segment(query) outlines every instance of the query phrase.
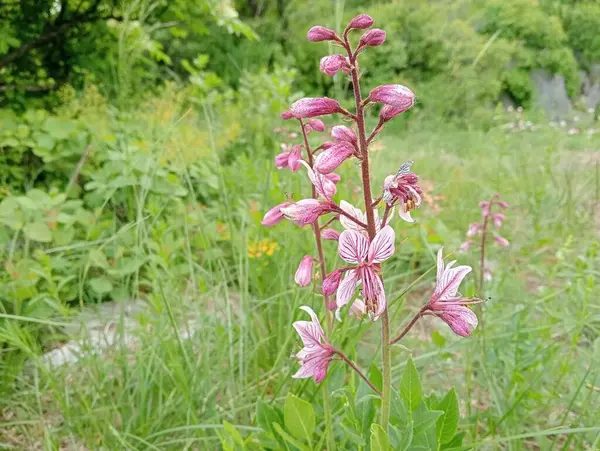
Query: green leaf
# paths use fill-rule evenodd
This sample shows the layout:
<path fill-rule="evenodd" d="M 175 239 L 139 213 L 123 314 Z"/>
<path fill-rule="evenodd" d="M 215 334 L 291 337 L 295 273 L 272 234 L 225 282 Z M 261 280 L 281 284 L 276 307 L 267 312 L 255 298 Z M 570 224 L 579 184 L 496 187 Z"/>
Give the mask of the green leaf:
<path fill-rule="evenodd" d="M 414 421 L 414 433 L 418 434 L 428 429 L 434 425 L 440 416 L 444 414 L 444 412 L 440 410 L 419 410 L 413 415 Z"/>
<path fill-rule="evenodd" d="M 282 419 L 280 413 L 273 407 L 261 400 L 257 401 L 257 421 L 260 427 L 267 432 L 273 431 L 273 428 L 272 424 L 275 423 L 282 424 Z"/>
<path fill-rule="evenodd" d="M 443 445 L 442 445 L 440 449 L 447 450 L 455 449 L 459 449 L 462 448 L 462 443 L 465 436 L 465 432 L 461 432 L 454 435 L 454 436 L 450 441 Z"/>
<path fill-rule="evenodd" d="M 437 408 L 444 411 L 444 413 L 438 420 L 436 425 L 438 448 L 442 445 L 449 442 L 454 436 L 457 430 L 459 418 L 459 410 L 457 396 L 453 387 L 448 393 L 440 402 Z"/>
<path fill-rule="evenodd" d="M 390 427 L 390 438 L 392 449 L 399 451 L 404 451 L 408 449 L 412 442 L 413 436 L 413 427 L 414 423 L 410 420 L 404 428 L 398 428 Z"/>
<path fill-rule="evenodd" d="M 390 442 L 387 434 L 383 428 L 379 424 L 373 423 L 370 429 L 371 433 L 370 438 L 370 443 L 371 451 L 390 451 Z"/>
<path fill-rule="evenodd" d="M 307 446 L 300 442 L 289 434 L 277 423 L 273 423 L 273 427 L 277 433 L 278 434 L 287 442 L 293 445 L 299 449 L 304 451 L 305 450 L 310 450 L 311 448 Z"/>
<path fill-rule="evenodd" d="M 446 342 L 446 338 L 439 333 L 438 331 L 433 331 L 432 335 L 432 339 L 435 344 L 440 348 L 444 346 Z"/>
<path fill-rule="evenodd" d="M 95 293 L 100 294 L 105 294 L 113 290 L 113 286 L 111 282 L 107 278 L 103 277 L 98 277 L 92 279 L 88 282 L 91 288 Z"/>
<path fill-rule="evenodd" d="M 306 439 L 310 442 L 313 433 L 315 429 L 315 417 L 313 408 L 311 404 L 301 399 L 290 393 L 286 398 L 284 408 L 284 423 L 286 428 L 296 437 Z"/>
<path fill-rule="evenodd" d="M 400 390 L 401 396 L 409 411 L 412 412 L 418 407 L 422 400 L 422 391 L 421 384 L 417 370 L 412 360 L 411 356 L 408 361 L 400 382 Z"/>
<path fill-rule="evenodd" d="M 52 234 L 50 229 L 46 223 L 42 222 L 35 222 L 28 224 L 24 227 L 24 232 L 27 238 L 34 241 L 41 242 L 52 242 Z"/>
<path fill-rule="evenodd" d="M 98 249 L 92 249 L 89 254 L 88 259 L 90 265 L 93 266 L 105 269 L 109 267 L 109 265 L 106 257 L 102 251 Z"/>

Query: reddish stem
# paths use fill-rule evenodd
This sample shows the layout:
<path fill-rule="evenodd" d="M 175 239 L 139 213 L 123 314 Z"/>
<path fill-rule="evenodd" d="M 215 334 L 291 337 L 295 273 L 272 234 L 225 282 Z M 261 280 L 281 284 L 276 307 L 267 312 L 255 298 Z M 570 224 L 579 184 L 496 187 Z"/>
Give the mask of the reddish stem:
<path fill-rule="evenodd" d="M 334 348 L 334 352 L 346 363 L 365 381 L 370 388 L 374 390 L 377 394 L 381 396 L 381 392 L 380 391 L 355 364 L 340 351 Z"/>
<path fill-rule="evenodd" d="M 317 219 L 313 224 L 313 230 L 316 244 L 321 275 L 321 280 L 326 279 L 327 273 L 323 249 L 322 245 L 321 230 Z M 313 167 L 313 157 L 308 138 L 302 119 L 299 119 L 304 142 L 308 157 L 308 163 L 311 168 Z M 324 301 L 325 311 L 327 319 L 327 327 L 330 333 L 332 329 L 332 316 L 329 312 L 328 306 L 329 304 L 329 296 L 323 295 Z M 318 195 L 313 184 L 312 187 L 312 197 L 317 200 Z"/>
<path fill-rule="evenodd" d="M 422 307 L 406 326 L 404 328 L 397 337 L 390 341 L 390 345 L 392 345 L 396 343 L 402 339 L 410 330 L 415 324 L 418 320 L 418 319 L 422 317 L 425 311 L 429 308 L 427 304 L 426 305 Z"/>

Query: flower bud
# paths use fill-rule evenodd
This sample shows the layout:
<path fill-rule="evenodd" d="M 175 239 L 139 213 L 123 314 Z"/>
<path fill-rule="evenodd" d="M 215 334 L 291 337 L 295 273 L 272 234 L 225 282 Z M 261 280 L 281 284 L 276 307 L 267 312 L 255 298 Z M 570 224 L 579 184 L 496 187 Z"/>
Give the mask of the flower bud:
<path fill-rule="evenodd" d="M 267 212 L 264 217 L 261 223 L 262 225 L 270 227 L 280 222 L 284 217 L 283 212 L 282 214 L 281 209 L 289 206 L 292 204 L 289 202 L 284 202 L 274 207 Z"/>
<path fill-rule="evenodd" d="M 321 234 L 322 238 L 326 240 L 337 241 L 339 240 L 340 232 L 336 231 L 336 230 L 331 228 L 327 228 L 327 229 L 322 230 Z"/>
<path fill-rule="evenodd" d="M 492 216 L 493 222 L 496 228 L 500 228 L 501 227 L 503 222 L 505 219 L 505 215 L 501 213 L 497 213 Z"/>
<path fill-rule="evenodd" d="M 380 119 L 382 122 L 386 122 L 392 119 L 405 111 L 404 109 L 391 106 L 392 105 L 384 105 L 381 110 L 380 113 Z"/>
<path fill-rule="evenodd" d="M 348 142 L 356 145 L 358 140 L 354 130 L 346 126 L 341 125 L 339 126 L 334 126 L 331 131 L 332 138 L 338 142 Z"/>
<path fill-rule="evenodd" d="M 340 283 L 342 272 L 341 270 L 334 270 L 323 280 L 322 285 L 322 291 L 323 295 L 327 296 L 331 295 L 336 292 Z"/>
<path fill-rule="evenodd" d="M 350 143 L 345 142 L 341 142 L 324 151 L 318 155 L 315 161 L 314 168 L 317 171 L 322 174 L 327 174 L 334 171 L 342 162 L 353 155 L 354 149 Z"/>
<path fill-rule="evenodd" d="M 325 128 L 324 122 L 318 119 L 312 119 L 310 120 L 309 120 L 307 125 L 308 125 L 314 130 L 318 132 L 322 132 L 326 129 Z"/>
<path fill-rule="evenodd" d="M 382 85 L 373 89 L 369 95 L 369 99 L 374 102 L 380 102 L 394 107 L 401 111 L 396 114 L 396 115 L 409 109 L 415 104 L 415 95 L 410 89 L 402 85 L 396 84 L 398 85 Z"/>
<path fill-rule="evenodd" d="M 459 252 L 464 253 L 468 251 L 471 246 L 472 243 L 471 240 L 466 240 L 459 248 Z"/>
<path fill-rule="evenodd" d="M 348 58 L 342 55 L 338 54 L 334 54 L 321 58 L 320 63 L 320 71 L 328 76 L 332 76 L 341 70 L 345 73 L 350 73 L 350 64 Z"/>
<path fill-rule="evenodd" d="M 304 199 L 294 203 L 292 203 L 287 206 L 279 208 L 282 214 L 288 219 L 294 222 L 298 225 L 301 226 L 313 223 L 322 215 L 333 211 L 332 204 L 326 201 L 321 201 L 314 199 Z"/>
<path fill-rule="evenodd" d="M 336 40 L 337 36 L 334 30 L 321 26 L 314 26 L 307 32 L 307 40 L 314 42 L 318 42 L 332 40 Z"/>
<path fill-rule="evenodd" d="M 372 46 L 378 46 L 385 42 L 386 36 L 385 30 L 377 29 L 372 29 L 363 34 L 360 39 L 359 43 L 359 47 Z"/>
<path fill-rule="evenodd" d="M 337 184 L 341 179 L 340 175 L 337 174 L 332 172 L 332 173 L 325 174 L 325 178 L 329 180 L 335 184 Z"/>
<path fill-rule="evenodd" d="M 285 110 L 285 111 L 281 113 L 281 118 L 284 120 L 288 120 L 294 118 L 294 117 L 293 113 L 289 110 Z"/>
<path fill-rule="evenodd" d="M 289 153 L 288 162 L 288 164 L 290 168 L 293 172 L 296 172 L 300 166 L 300 162 L 302 158 L 301 149 L 302 151 L 302 145 L 295 145 Z"/>
<path fill-rule="evenodd" d="M 336 143 L 328 141 L 324 142 L 321 146 L 323 150 L 326 150 L 330 148 L 336 144 Z"/>
<path fill-rule="evenodd" d="M 290 153 L 291 152 L 282 152 L 275 156 L 274 162 L 275 161 L 276 168 L 280 169 L 284 168 L 288 166 L 288 161 Z"/>
<path fill-rule="evenodd" d="M 483 226 L 479 223 L 471 223 L 467 231 L 466 236 L 470 238 L 476 236 L 480 231 L 482 227 Z"/>
<path fill-rule="evenodd" d="M 375 21 L 369 15 L 365 14 L 360 14 L 353 18 L 348 25 L 346 29 L 365 29 L 371 27 Z"/>
<path fill-rule="evenodd" d="M 299 286 L 304 287 L 310 285 L 313 277 L 313 257 L 309 255 L 305 255 L 301 261 L 295 274 L 295 281 Z"/>
<path fill-rule="evenodd" d="M 341 107 L 337 101 L 325 97 L 323 98 L 303 98 L 291 105 L 290 110 L 294 117 L 299 118 L 310 118 L 323 115 L 333 114 L 342 111 Z"/>
<path fill-rule="evenodd" d="M 509 206 L 510 205 L 506 202 L 504 201 L 500 201 L 497 203 L 501 206 L 500 207 L 504 208 L 508 208 Z"/>
<path fill-rule="evenodd" d="M 486 201 L 480 201 L 479 206 L 481 210 L 481 213 L 483 217 L 487 217 L 489 215 L 490 211 L 490 203 Z"/>
<path fill-rule="evenodd" d="M 494 237 L 495 241 L 501 246 L 506 248 L 509 247 L 510 243 L 509 242 L 506 238 L 497 235 L 497 236 Z"/>

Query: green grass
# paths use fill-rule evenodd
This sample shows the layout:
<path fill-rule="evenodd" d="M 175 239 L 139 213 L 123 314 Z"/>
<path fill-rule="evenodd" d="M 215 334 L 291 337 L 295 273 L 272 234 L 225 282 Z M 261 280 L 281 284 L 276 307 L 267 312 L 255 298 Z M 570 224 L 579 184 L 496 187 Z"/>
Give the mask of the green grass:
<path fill-rule="evenodd" d="M 307 180 L 299 174 L 275 170 L 270 159 L 239 156 L 231 165 L 222 165 L 215 159 L 209 161 L 219 195 L 202 209 L 190 199 L 181 204 L 179 216 L 167 218 L 142 191 L 136 194 L 135 246 L 151 260 L 145 272 L 137 274 L 136 295 L 149 301 L 149 312 L 140 315 L 136 346 L 115 345 L 106 355 L 87 355 L 77 365 L 47 370 L 39 358 L 41 350 L 25 318 L 8 317 L 2 330 L 6 358 L 0 361 L 0 372 L 17 375 L 15 381 L 2 387 L 0 447 L 23 449 L 78 449 L 217 449 L 224 419 L 235 426 L 243 436 L 260 433 L 255 416 L 257 400 L 281 406 L 288 390 L 314 404 L 321 423 L 320 392 L 313 382 L 290 379 L 297 366 L 290 356 L 298 347 L 291 323 L 300 316 L 299 305 L 321 306 L 321 297 L 293 284 L 293 275 L 302 255 L 314 252 L 311 232 L 286 223 L 267 230 L 259 225 L 263 212 L 292 192 L 297 200 L 308 192 Z M 493 279 L 484 286 L 483 325 L 474 337 L 462 340 L 452 335 L 444 324 L 431 318 L 422 319 L 392 354 L 395 385 L 408 356 L 412 354 L 426 390 L 441 393 L 456 385 L 461 407 L 461 428 L 475 449 L 598 449 L 600 442 L 600 344 L 600 268 L 598 234 L 600 223 L 600 142 L 584 136 L 569 136 L 562 130 L 544 129 L 534 132 L 510 133 L 499 129 L 488 132 L 416 128 L 410 131 L 388 130 L 373 158 L 374 189 L 405 160 L 415 160 L 414 171 L 432 184 L 439 212 L 426 204 L 413 215 L 419 220 L 414 226 L 396 219 L 393 224 L 402 243 L 391 263 L 385 267 L 394 333 L 424 303 L 433 284 L 434 253 L 442 243 L 448 253 L 457 251 L 469 223 L 479 218 L 478 201 L 498 192 L 511 204 L 502 234 L 512 242 L 508 250 L 490 246 L 490 259 L 494 264 Z M 356 360 L 363 369 L 378 361 L 378 326 L 349 318 L 337 326 L 333 341 L 347 351 L 357 342 Z M 347 162 L 338 198 L 358 203 L 358 168 Z M 273 256 L 249 257 L 248 246 L 264 238 L 279 245 Z M 348 372 L 336 362 L 327 380 L 331 391 L 341 387 Z M 194 321 L 195 333 L 185 341 L 178 330 L 187 321 Z M 345 408 L 338 397 L 333 396 L 333 418 L 341 417 Z M 329 267 L 338 263 L 335 246 L 326 242 Z M 343 428 L 334 430 L 339 449 L 348 449 Z M 478 253 L 455 256 L 477 269 Z M 475 294 L 474 274 L 463 287 L 464 294 Z M 206 190 L 187 177 L 186 186 L 193 192 Z M 45 320 L 46 331 L 55 331 L 57 325 Z M 168 249 L 182 249 L 175 258 Z M 31 361 L 20 371 L 23 359 Z M 352 374 L 349 384 L 358 384 Z"/>

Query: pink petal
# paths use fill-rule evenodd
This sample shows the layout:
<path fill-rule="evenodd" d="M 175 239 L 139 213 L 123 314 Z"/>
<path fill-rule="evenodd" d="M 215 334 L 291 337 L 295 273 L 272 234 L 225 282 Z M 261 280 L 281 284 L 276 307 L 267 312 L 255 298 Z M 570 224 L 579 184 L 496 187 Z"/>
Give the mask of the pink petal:
<path fill-rule="evenodd" d="M 296 172 L 300 166 L 300 162 L 302 157 L 301 151 L 303 146 L 299 145 L 295 145 L 289 153 L 288 160 L 288 164 L 290 168 L 293 172 Z"/>
<path fill-rule="evenodd" d="M 330 228 L 321 231 L 321 236 L 326 240 L 338 241 L 339 239 L 340 234 L 337 230 Z"/>
<path fill-rule="evenodd" d="M 350 143 L 345 142 L 341 142 L 320 153 L 316 158 L 314 166 L 314 169 L 322 174 L 327 174 L 333 172 L 342 163 L 353 155 L 354 149 Z"/>
<path fill-rule="evenodd" d="M 336 296 L 336 303 L 338 310 L 342 307 L 348 303 L 353 296 L 356 289 L 360 283 L 359 274 L 358 270 L 351 270 L 346 273 L 343 279 L 338 288 Z"/>
<path fill-rule="evenodd" d="M 312 281 L 313 277 L 313 264 L 314 260 L 312 256 L 306 254 L 301 261 L 295 274 L 295 281 L 299 286 L 304 287 L 310 285 Z"/>
<path fill-rule="evenodd" d="M 327 179 L 325 175 L 314 171 L 305 161 L 301 160 L 300 163 L 304 165 L 307 169 L 308 175 L 318 194 L 330 201 L 332 196 L 336 193 L 337 189 L 335 184 L 331 180 Z"/>
<path fill-rule="evenodd" d="M 477 327 L 478 323 L 477 315 L 467 307 L 459 306 L 447 311 L 446 311 L 440 315 L 441 319 L 449 325 L 453 332 L 460 336 L 466 337 L 471 335 L 472 331 Z"/>
<path fill-rule="evenodd" d="M 289 158 L 290 152 L 283 152 L 277 155 L 276 155 L 274 160 L 277 168 L 280 169 L 287 167 Z"/>
<path fill-rule="evenodd" d="M 472 269 L 470 266 L 459 266 L 455 268 L 451 267 L 453 263 L 452 261 L 446 268 L 443 273 L 441 279 L 438 280 L 436 288 L 432 297 L 433 301 L 431 302 L 443 301 L 451 297 L 455 296 L 462 281 Z"/>
<path fill-rule="evenodd" d="M 343 271 L 338 269 L 330 273 L 322 282 L 322 293 L 326 296 L 333 294 L 338 288 L 342 275 Z"/>
<path fill-rule="evenodd" d="M 366 260 L 369 250 L 369 243 L 367 238 L 363 235 L 353 230 L 346 230 L 341 233 L 338 246 L 338 253 L 342 259 L 349 263 L 361 263 Z"/>
<path fill-rule="evenodd" d="M 289 206 L 292 204 L 289 202 L 284 202 L 270 209 L 265 215 L 261 223 L 262 225 L 267 227 L 272 226 L 280 222 L 284 217 L 283 212 L 280 210 Z"/>
<path fill-rule="evenodd" d="M 391 257 L 395 250 L 394 242 L 395 240 L 395 232 L 390 226 L 386 226 L 379 231 L 369 246 L 368 257 L 368 261 L 374 263 L 379 263 L 384 261 Z"/>

